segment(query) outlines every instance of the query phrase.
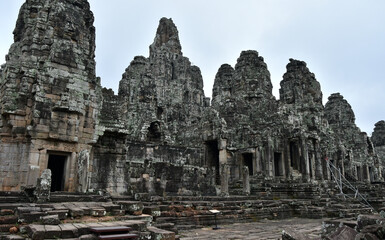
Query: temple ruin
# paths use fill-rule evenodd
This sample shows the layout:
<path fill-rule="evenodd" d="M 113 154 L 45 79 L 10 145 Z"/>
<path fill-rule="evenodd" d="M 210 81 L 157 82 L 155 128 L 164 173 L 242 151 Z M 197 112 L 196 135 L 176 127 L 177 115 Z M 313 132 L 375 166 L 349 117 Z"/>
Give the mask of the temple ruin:
<path fill-rule="evenodd" d="M 153 43 L 149 46 L 149 57 L 136 56 L 123 72 L 117 95 L 111 90 L 102 88 L 101 81 L 95 74 L 95 37 L 94 18 L 87 0 L 26 1 L 21 8 L 14 32 L 14 40 L 0 72 L 0 191 L 18 191 L 26 187 L 34 187 L 45 169 L 50 169 L 52 173 L 51 191 L 61 191 L 85 193 L 105 191 L 113 195 L 130 195 L 141 194 L 158 195 L 207 196 L 254 195 L 263 182 L 318 184 L 331 178 L 326 161 L 331 161 L 348 179 L 368 183 L 384 182 L 385 141 L 385 122 L 378 121 L 371 138 L 356 126 L 354 113 L 348 102 L 338 93 L 332 94 L 323 106 L 321 85 L 303 61 L 290 59 L 280 85 L 279 100 L 272 93 L 272 85 L 267 65 L 257 51 L 242 51 L 234 67 L 223 63 L 216 76 L 211 100 L 204 95 L 202 75 L 199 68 L 195 66 L 183 55 L 177 28 L 171 19 L 161 18 Z"/>

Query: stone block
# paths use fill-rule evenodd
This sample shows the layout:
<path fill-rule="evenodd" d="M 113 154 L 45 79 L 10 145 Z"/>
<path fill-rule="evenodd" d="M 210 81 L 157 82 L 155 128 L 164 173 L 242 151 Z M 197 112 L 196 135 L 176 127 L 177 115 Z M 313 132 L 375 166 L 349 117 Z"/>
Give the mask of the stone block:
<path fill-rule="evenodd" d="M 175 240 L 175 233 L 170 231 L 163 230 L 155 227 L 149 227 L 147 228 L 150 233 L 151 233 L 151 237 L 152 239 L 163 240 Z"/>
<path fill-rule="evenodd" d="M 45 239 L 56 239 L 61 237 L 61 228 L 57 225 L 45 225 L 45 233 L 44 235 Z"/>
<path fill-rule="evenodd" d="M 19 216 L 19 222 L 26 223 L 30 223 L 39 222 L 41 217 L 45 216 L 48 214 L 44 212 L 31 212 L 29 213 L 24 213 Z"/>
<path fill-rule="evenodd" d="M 88 225 L 80 223 L 73 223 L 73 226 L 77 228 L 78 230 L 79 235 L 86 235 L 90 234 L 89 227 Z"/>
<path fill-rule="evenodd" d="M 4 232 L 8 233 L 10 228 L 14 227 L 15 224 L 0 224 L 0 232 Z"/>
<path fill-rule="evenodd" d="M 125 210 L 121 209 L 112 209 L 111 214 L 114 216 L 124 216 L 125 214 Z"/>
<path fill-rule="evenodd" d="M 91 215 L 95 217 L 101 217 L 106 215 L 106 210 L 103 208 L 92 208 L 91 211 Z"/>
<path fill-rule="evenodd" d="M 351 239 L 355 239 L 356 235 L 358 234 L 357 231 L 347 226 L 343 226 L 339 228 L 334 232 L 330 234 L 323 239 L 328 240 L 334 240 Z"/>
<path fill-rule="evenodd" d="M 143 213 L 146 214 L 150 215 L 154 217 L 160 216 L 161 214 L 160 208 L 157 206 L 147 206 L 143 208 Z"/>
<path fill-rule="evenodd" d="M 79 233 L 77 228 L 72 224 L 60 224 L 58 225 L 61 229 L 61 237 L 64 238 L 75 238 L 79 236 Z"/>
<path fill-rule="evenodd" d="M 370 225 L 374 225 L 381 222 L 385 222 L 385 219 L 383 218 L 379 215 L 359 215 L 357 219 L 357 230 L 360 231 L 366 226 Z"/>
<path fill-rule="evenodd" d="M 282 233 L 282 240 L 310 240 L 310 238 L 304 234 L 300 232 L 296 232 L 291 229 L 285 229 Z"/>
<path fill-rule="evenodd" d="M 80 217 L 84 216 L 84 210 L 83 210 L 80 208 L 77 207 L 73 207 L 69 209 L 69 216 L 73 217 L 74 218 Z"/>
<path fill-rule="evenodd" d="M 83 213 L 85 216 L 89 216 L 92 215 L 92 209 L 88 207 L 79 207 L 82 211 L 83 209 Z"/>
<path fill-rule="evenodd" d="M 5 240 L 24 240 L 25 238 L 21 236 L 17 235 L 7 235 L 9 236 L 5 236 Z"/>
<path fill-rule="evenodd" d="M 45 235 L 45 227 L 42 225 L 31 224 L 25 228 L 29 236 L 30 237 L 35 240 L 43 240 Z"/>
<path fill-rule="evenodd" d="M 18 215 L 25 213 L 36 212 L 40 212 L 41 210 L 41 208 L 39 207 L 17 207 L 16 212 L 17 216 Z"/>
<path fill-rule="evenodd" d="M 61 223 L 61 222 L 58 215 L 47 215 L 49 216 L 45 216 L 41 217 L 41 223 L 45 225 L 57 225 Z"/>
<path fill-rule="evenodd" d="M 85 234 L 87 235 L 82 235 L 78 238 L 81 240 L 96 240 L 98 239 L 96 235 L 92 234 Z"/>
<path fill-rule="evenodd" d="M 374 234 L 380 239 L 384 239 L 385 237 L 385 225 L 381 224 L 377 224 L 373 225 L 369 225 L 364 227 L 361 231 L 361 233 L 370 233 Z"/>
<path fill-rule="evenodd" d="M 16 216 L 0 216 L 0 224 L 13 224 L 18 222 L 18 217 Z"/>
<path fill-rule="evenodd" d="M 105 203 L 100 206 L 106 209 L 105 210 L 108 212 L 111 212 L 115 209 L 121 209 L 121 206 L 117 204 L 109 203 Z"/>
<path fill-rule="evenodd" d="M 61 210 L 55 210 L 47 211 L 47 214 L 50 215 L 58 215 L 58 218 L 61 220 L 63 220 L 67 218 L 69 214 L 69 210 L 65 209 Z"/>
<path fill-rule="evenodd" d="M 0 212 L 0 216 L 13 215 L 14 215 L 14 210 L 10 209 L 1 209 Z"/>
<path fill-rule="evenodd" d="M 126 213 L 138 215 L 136 214 L 140 213 L 141 215 L 143 208 L 144 208 L 143 203 L 136 201 L 118 201 L 117 204 L 119 204 L 123 210 L 126 210 Z"/>

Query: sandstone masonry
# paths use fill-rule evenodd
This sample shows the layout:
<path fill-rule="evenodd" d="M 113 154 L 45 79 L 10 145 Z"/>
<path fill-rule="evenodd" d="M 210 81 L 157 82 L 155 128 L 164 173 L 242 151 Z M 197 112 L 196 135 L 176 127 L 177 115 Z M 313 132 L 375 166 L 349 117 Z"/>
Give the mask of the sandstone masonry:
<path fill-rule="evenodd" d="M 14 42 L 0 71 L 0 190 L 14 191 L 35 185 L 45 169 L 51 169 L 51 191 L 89 192 L 106 191 L 115 195 L 132 195 L 139 198 L 148 195 L 219 195 L 228 196 L 236 185 L 243 185 L 242 194 L 253 194 L 255 186 L 250 182 L 320 182 L 331 179 L 326 161 L 332 161 L 348 179 L 370 183 L 384 180 L 385 146 L 385 121 L 377 122 L 371 139 L 356 126 L 354 113 L 349 104 L 339 93 L 332 94 L 324 107 L 321 86 L 303 61 L 290 59 L 281 83 L 279 101 L 273 96 L 270 74 L 262 56 L 256 51 L 243 51 L 234 67 L 224 63 L 219 69 L 214 81 L 212 101 L 204 95 L 201 71 L 183 55 L 177 28 L 171 19 L 161 18 L 153 43 L 149 46 L 149 57 L 136 56 L 123 73 L 117 96 L 112 90 L 103 88 L 95 74 L 95 29 L 88 1 L 35 0 L 26 2 L 21 9 L 14 33 Z"/>

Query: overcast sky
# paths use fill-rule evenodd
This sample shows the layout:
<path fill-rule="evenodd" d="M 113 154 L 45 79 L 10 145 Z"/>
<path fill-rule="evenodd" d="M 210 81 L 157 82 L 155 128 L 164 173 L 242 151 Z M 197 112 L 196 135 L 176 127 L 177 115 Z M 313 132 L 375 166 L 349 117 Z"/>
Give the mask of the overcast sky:
<path fill-rule="evenodd" d="M 234 65 L 242 50 L 257 50 L 267 63 L 273 85 L 273 93 L 279 99 L 279 84 L 285 72 L 289 57 L 305 61 L 320 83 L 324 96 L 324 105 L 331 93 L 340 92 L 352 106 L 356 116 L 356 124 L 370 135 L 376 122 L 385 119 L 385 0 L 379 0 L 230 0 L 98 0 L 89 0 L 95 16 L 97 75 L 102 78 L 102 85 L 117 92 L 118 84 L 125 69 L 136 55 L 149 56 L 148 47 L 153 41 L 160 17 L 172 18 L 178 28 L 183 54 L 195 65 L 200 67 L 203 76 L 205 94 L 210 97 L 216 72 L 222 63 Z M 16 22 L 18 11 L 24 0 L 0 0 L 0 49 L 1 63 L 5 62 L 4 57 L 13 41 L 12 32 Z"/>

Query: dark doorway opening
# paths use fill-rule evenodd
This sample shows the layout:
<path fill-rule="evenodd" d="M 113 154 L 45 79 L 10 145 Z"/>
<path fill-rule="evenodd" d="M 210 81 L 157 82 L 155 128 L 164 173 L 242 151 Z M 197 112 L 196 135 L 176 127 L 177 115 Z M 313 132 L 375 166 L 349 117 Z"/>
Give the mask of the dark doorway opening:
<path fill-rule="evenodd" d="M 218 141 L 214 140 L 212 141 L 208 141 L 205 143 L 206 147 L 206 162 L 207 166 L 211 168 L 214 167 L 215 169 L 215 182 L 218 186 L 220 183 L 219 163 L 219 156 Z"/>
<path fill-rule="evenodd" d="M 291 141 L 290 144 L 290 164 L 293 169 L 300 170 L 300 160 L 299 147 L 297 142 L 295 141 Z"/>
<path fill-rule="evenodd" d="M 161 139 L 161 134 L 162 136 L 161 130 L 161 126 L 160 122 L 156 121 L 155 122 L 151 122 L 150 127 L 149 125 L 148 130 L 147 137 L 148 141 L 160 141 Z"/>
<path fill-rule="evenodd" d="M 251 153 L 244 153 L 242 154 L 243 158 L 243 165 L 248 167 L 249 171 L 249 175 L 253 175 L 253 154 Z"/>
<path fill-rule="evenodd" d="M 283 170 L 282 157 L 282 153 L 274 152 L 274 168 L 275 176 L 283 176 Z"/>
<path fill-rule="evenodd" d="M 313 171 L 312 160 L 309 156 L 308 160 L 309 166 L 309 174 L 310 178 L 313 178 Z M 342 173 L 342 172 L 340 169 L 341 173 Z"/>
<path fill-rule="evenodd" d="M 49 157 L 48 162 L 48 166 L 47 168 L 51 170 L 52 175 L 51 180 L 52 180 L 51 185 L 51 192 L 60 191 L 64 191 L 65 177 L 65 168 L 67 159 L 67 155 L 56 155 L 50 154 Z"/>

